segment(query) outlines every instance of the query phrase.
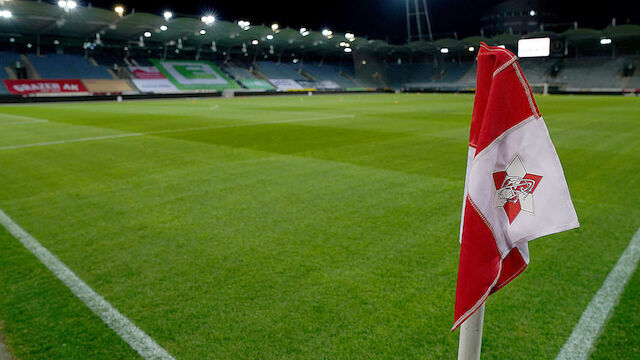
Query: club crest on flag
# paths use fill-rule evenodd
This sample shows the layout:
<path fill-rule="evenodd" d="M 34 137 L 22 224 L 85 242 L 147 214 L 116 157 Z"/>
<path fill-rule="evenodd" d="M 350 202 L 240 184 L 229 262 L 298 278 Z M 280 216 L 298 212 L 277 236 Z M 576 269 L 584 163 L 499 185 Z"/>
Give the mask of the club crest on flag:
<path fill-rule="evenodd" d="M 516 155 L 505 170 L 493 173 L 493 178 L 496 190 L 494 197 L 494 205 L 504 209 L 509 220 L 509 225 L 513 223 L 521 211 L 534 214 L 533 194 L 543 177 L 543 176 L 528 173 L 519 155 Z"/>

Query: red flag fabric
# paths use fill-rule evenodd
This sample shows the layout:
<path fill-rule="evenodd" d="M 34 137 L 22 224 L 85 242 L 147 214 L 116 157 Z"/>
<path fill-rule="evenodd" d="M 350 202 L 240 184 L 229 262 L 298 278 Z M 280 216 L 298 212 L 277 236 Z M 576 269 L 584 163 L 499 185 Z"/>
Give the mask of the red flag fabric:
<path fill-rule="evenodd" d="M 490 47 L 483 43 L 478 51 L 477 72 L 477 88 L 472 118 L 460 235 L 461 248 L 456 295 L 454 330 L 478 309 L 490 294 L 500 289 L 524 271 L 529 262 L 528 241 L 542 236 L 575 228 L 579 225 L 560 162 L 543 119 L 534 100 L 533 94 L 513 53 L 498 47 Z"/>

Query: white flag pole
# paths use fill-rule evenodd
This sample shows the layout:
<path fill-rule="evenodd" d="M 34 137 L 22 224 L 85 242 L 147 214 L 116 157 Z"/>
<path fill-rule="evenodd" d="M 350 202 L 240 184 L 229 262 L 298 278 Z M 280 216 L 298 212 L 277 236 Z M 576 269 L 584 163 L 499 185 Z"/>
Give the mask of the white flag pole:
<path fill-rule="evenodd" d="M 482 339 L 483 321 L 484 319 L 485 303 L 480 308 L 461 325 L 459 343 L 458 360 L 480 360 Z"/>

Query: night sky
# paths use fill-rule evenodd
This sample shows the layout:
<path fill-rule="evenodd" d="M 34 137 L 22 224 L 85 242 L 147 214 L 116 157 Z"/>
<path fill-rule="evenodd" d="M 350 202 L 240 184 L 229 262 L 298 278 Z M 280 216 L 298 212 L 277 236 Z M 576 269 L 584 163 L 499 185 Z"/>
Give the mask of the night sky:
<path fill-rule="evenodd" d="M 295 28 L 306 27 L 316 30 L 328 28 L 338 32 L 353 32 L 358 36 L 387 40 L 393 43 L 405 43 L 406 37 L 405 0 L 324 0 L 320 1 L 282 0 L 226 0 L 222 1 L 200 0 L 163 0 L 153 1 L 131 0 L 90 0 L 92 5 L 105 8 L 112 8 L 117 4 L 123 4 L 128 11 L 133 7 L 135 10 L 160 14 L 165 9 L 169 9 L 178 14 L 198 15 L 208 12 L 214 12 L 218 19 L 229 21 L 248 20 L 253 24 L 270 24 L 277 21 L 281 26 Z M 428 0 L 433 30 L 437 38 L 450 37 L 455 30 L 461 38 L 479 34 L 481 14 L 487 9 L 502 1 L 490 0 Z M 589 27 L 601 29 L 607 26 L 613 16 L 617 17 L 619 24 L 629 21 L 640 25 L 640 0 L 630 1 L 624 0 L 601 2 L 607 5 L 589 5 L 597 2 L 592 0 L 576 1 L 557 0 L 555 5 L 560 16 L 559 21 L 566 22 L 578 21 L 581 27 Z M 87 1 L 80 0 L 85 6 Z"/>

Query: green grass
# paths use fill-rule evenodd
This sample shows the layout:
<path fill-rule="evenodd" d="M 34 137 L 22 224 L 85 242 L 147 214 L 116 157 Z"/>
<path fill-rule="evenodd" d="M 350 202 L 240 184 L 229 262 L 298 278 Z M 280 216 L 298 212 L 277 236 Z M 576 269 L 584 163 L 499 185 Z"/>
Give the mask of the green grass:
<path fill-rule="evenodd" d="M 344 95 L 35 105 L 0 107 L 0 147 L 141 132 L 149 135 L 4 150 L 0 150 L 0 207 L 92 287 L 178 359 L 455 359 L 458 335 L 451 332 L 459 247 L 457 241 L 472 95 Z M 531 243 L 532 262 L 526 273 L 488 300 L 482 359 L 553 359 L 640 224 L 640 99 L 617 97 L 546 97 L 537 98 L 559 153 L 582 225 L 580 229 L 543 238 Z M 78 300 L 8 233 L 0 230 L 0 328 L 17 359 L 126 359 L 138 356 Z M 637 300 L 640 284 L 636 274 L 599 343 L 595 358 L 626 359 L 637 353 L 640 339 Z M 48 119 L 48 123 L 2 125 L 17 120 L 2 113 Z M 180 131 L 196 127 L 208 127 L 197 131 Z"/>

